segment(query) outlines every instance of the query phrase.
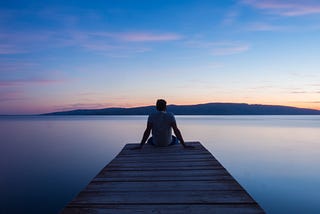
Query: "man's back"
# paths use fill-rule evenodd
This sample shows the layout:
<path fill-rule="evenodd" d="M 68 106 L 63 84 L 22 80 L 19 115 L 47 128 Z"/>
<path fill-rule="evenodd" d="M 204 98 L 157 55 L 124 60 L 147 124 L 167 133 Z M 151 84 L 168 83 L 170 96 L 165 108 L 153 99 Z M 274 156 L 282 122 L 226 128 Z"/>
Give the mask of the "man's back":
<path fill-rule="evenodd" d="M 147 126 L 145 130 L 141 141 L 139 146 L 132 149 L 141 149 L 148 139 L 150 134 L 150 133 L 152 129 L 152 136 L 153 137 L 148 140 L 152 140 L 152 143 L 157 146 L 168 146 L 171 144 L 172 140 L 172 128 L 176 136 L 176 138 L 174 138 L 180 140 L 178 141 L 174 141 L 181 143 L 181 145 L 185 148 L 194 148 L 191 146 L 186 145 L 180 131 L 177 126 L 174 115 L 171 113 L 167 113 L 166 110 L 166 101 L 162 99 L 158 99 L 156 104 L 157 112 L 150 115 L 149 114 Z"/>
<path fill-rule="evenodd" d="M 152 124 L 152 129 L 153 143 L 158 146 L 167 146 L 171 143 L 172 139 L 172 131 L 171 127 L 172 123 L 175 123 L 175 119 L 173 114 L 165 111 L 157 111 L 157 112 L 150 114 L 147 122 Z"/>

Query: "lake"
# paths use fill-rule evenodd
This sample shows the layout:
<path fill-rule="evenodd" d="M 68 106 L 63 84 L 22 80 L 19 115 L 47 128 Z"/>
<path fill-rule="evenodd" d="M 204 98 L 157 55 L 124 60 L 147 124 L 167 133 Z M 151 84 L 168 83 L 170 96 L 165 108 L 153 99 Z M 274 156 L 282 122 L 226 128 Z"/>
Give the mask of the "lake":
<path fill-rule="evenodd" d="M 140 142 L 146 123 L 147 116 L 0 116 L 0 123 L 0 199 L 1 203 L 0 213 L 57 213 L 88 184 L 91 179 L 117 154 L 126 143 L 136 143 Z M 176 116 L 177 123 L 186 141 L 200 141 L 225 167 L 259 204 L 264 208 L 267 213 L 320 213 L 320 116 Z"/>

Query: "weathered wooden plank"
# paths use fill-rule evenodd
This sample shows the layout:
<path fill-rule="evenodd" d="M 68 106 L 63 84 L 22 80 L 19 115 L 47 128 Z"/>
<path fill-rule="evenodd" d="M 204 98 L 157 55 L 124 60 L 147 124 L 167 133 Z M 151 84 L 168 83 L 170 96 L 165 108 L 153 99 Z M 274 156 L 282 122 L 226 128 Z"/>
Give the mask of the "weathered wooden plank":
<path fill-rule="evenodd" d="M 233 178 L 228 175 L 211 175 L 209 176 L 200 176 L 202 177 L 196 176 L 187 176 L 189 177 L 184 176 L 174 177 L 170 176 L 166 177 L 152 177 L 154 176 L 148 177 L 138 177 L 140 176 L 134 177 L 96 177 L 92 180 L 93 182 L 102 181 L 114 181 L 129 182 L 134 181 L 141 182 L 160 181 L 195 181 L 197 182 L 202 181 L 206 181 L 210 180 L 214 181 L 229 180 L 233 180 Z"/>
<path fill-rule="evenodd" d="M 119 153 L 119 156 L 136 155 L 158 155 L 156 156 L 163 155 L 167 155 L 188 154 L 201 154 L 206 155 L 204 154 L 210 155 L 212 156 L 210 152 L 204 148 L 201 144 L 197 143 L 188 143 L 188 145 L 191 145 L 195 147 L 193 149 L 183 148 L 180 144 L 171 146 L 169 150 L 168 147 L 155 147 L 150 145 L 146 145 L 140 150 L 130 150 L 134 147 L 138 145 L 137 144 L 133 145 L 127 144 L 123 150 Z"/>
<path fill-rule="evenodd" d="M 205 150 L 200 147 L 195 146 L 194 148 L 184 148 L 184 147 L 180 145 L 176 145 L 170 146 L 172 148 L 169 150 L 167 150 L 166 147 L 159 147 L 151 148 L 154 146 L 149 145 L 145 145 L 142 149 L 135 151 L 141 154 L 146 153 L 152 151 L 156 153 L 178 153 L 184 152 L 182 153 L 192 153 L 192 151 L 197 151 L 203 153 L 209 152 L 207 151 L 209 150 Z M 129 149 L 123 149 L 121 152 L 121 154 L 132 154 L 132 148 L 127 148 Z"/>
<path fill-rule="evenodd" d="M 198 166 L 205 166 L 210 169 L 210 168 L 215 167 L 221 167 L 221 165 L 216 161 L 210 161 L 204 162 L 206 161 L 200 162 L 185 162 L 181 161 L 183 162 L 136 162 L 132 163 L 120 162 L 114 162 L 109 164 L 105 169 L 107 169 L 111 167 L 116 167 L 121 168 L 123 167 L 128 168 L 132 167 L 139 168 L 148 167 L 148 168 L 152 167 L 156 169 L 156 168 L 161 167 L 173 167 L 177 168 L 182 167 L 190 167 L 190 168 Z"/>
<path fill-rule="evenodd" d="M 100 173 L 100 174 L 96 176 L 97 178 L 108 177 L 112 178 L 115 177 L 117 178 L 122 177 L 130 178 L 133 177 L 137 178 L 150 177 L 158 178 L 161 177 L 197 177 L 208 176 L 206 177 L 212 176 L 229 175 L 227 171 L 224 169 L 219 169 L 197 170 L 167 170 L 145 171 L 108 171 L 108 169 L 104 170 Z"/>
<path fill-rule="evenodd" d="M 121 152 L 104 168 L 98 174 L 83 191 L 66 206 L 62 213 L 134 213 L 138 212 L 157 213 L 259 213 L 265 213 L 251 197 L 211 154 L 199 142 L 187 143 L 194 146 L 194 149 L 185 149 L 180 145 L 176 145 L 168 147 L 154 147 L 146 144 L 142 150 L 131 150 L 138 144 L 127 144 Z"/>
<path fill-rule="evenodd" d="M 181 160 L 187 161 L 197 159 L 202 159 L 217 160 L 214 158 L 211 157 L 213 156 L 207 155 L 208 154 L 203 155 L 196 153 L 194 154 L 187 155 L 185 154 L 178 154 L 180 155 L 173 154 L 163 155 L 163 156 L 152 154 L 148 154 L 133 156 L 124 156 L 118 155 L 117 158 L 120 161 L 129 161 L 127 162 L 133 161 L 148 162 L 146 161 L 150 160 L 150 162 L 157 162 L 158 159 L 159 161 L 159 162 L 168 160 L 177 161 L 183 161 Z M 118 160 L 114 160 L 117 161 L 119 161 Z"/>
<path fill-rule="evenodd" d="M 75 200 L 70 203 L 73 204 L 91 203 L 100 204 L 113 204 L 120 203 L 124 204 L 147 203 L 152 203 L 177 204 L 181 203 L 186 204 L 191 203 L 195 204 L 200 203 L 200 204 L 213 203 L 256 203 L 249 195 L 243 193 L 243 191 L 206 191 L 200 190 L 198 191 L 138 191 L 133 193 L 126 191 L 113 191 L 115 192 L 107 191 L 102 192 L 100 191 L 84 191 L 79 194 Z"/>
<path fill-rule="evenodd" d="M 129 158 L 136 157 L 153 157 L 166 158 L 175 157 L 179 157 L 183 158 L 185 156 L 191 157 L 195 156 L 199 156 L 200 155 L 203 157 L 209 158 L 213 156 L 206 152 L 197 152 L 191 153 L 183 152 L 169 153 L 162 152 L 164 153 L 154 153 L 154 154 L 150 152 L 151 153 L 147 152 L 143 153 L 142 152 L 140 153 L 136 153 L 130 154 L 132 153 L 124 154 L 119 154 L 118 157 L 131 157 Z"/>
<path fill-rule="evenodd" d="M 235 180 L 221 181 L 213 181 L 209 180 L 207 181 L 203 181 L 199 182 L 193 181 L 173 181 L 169 182 L 165 181 L 143 182 L 93 182 L 84 189 L 84 191 L 148 191 L 146 190 L 155 191 L 168 191 L 172 190 L 177 191 L 183 191 L 190 190 L 188 191 L 207 190 L 244 190 Z"/>
<path fill-rule="evenodd" d="M 193 145 L 194 148 L 190 149 L 191 148 L 185 148 L 181 145 L 177 145 L 169 146 L 172 148 L 168 151 L 166 147 L 160 147 L 152 148 L 152 146 L 150 145 L 145 145 L 143 149 L 138 151 L 141 153 L 147 152 L 152 150 L 153 151 L 158 153 L 158 152 L 162 153 L 169 152 L 182 152 L 180 151 L 187 152 L 192 152 L 192 150 L 195 151 L 204 152 L 208 152 L 208 150 L 203 149 L 201 146 L 197 145 Z M 133 147 L 129 148 L 126 148 L 121 151 L 121 153 L 132 153 L 132 149 Z"/>
<path fill-rule="evenodd" d="M 171 163 L 173 164 L 177 162 L 191 163 L 200 162 L 211 163 L 215 163 L 220 164 L 217 160 L 210 158 L 201 158 L 203 159 L 196 158 L 198 159 L 193 158 L 185 159 L 184 157 L 178 158 L 167 158 L 163 157 L 159 158 L 154 157 L 151 157 L 147 158 L 136 158 L 116 159 L 111 161 L 110 164 L 117 163 L 138 163 L 136 164 L 143 163 L 161 163 L 163 162 L 167 163 Z"/>
<path fill-rule="evenodd" d="M 186 144 L 194 146 L 194 149 L 198 149 L 200 150 L 207 151 L 202 145 L 200 142 L 189 142 Z M 168 150 L 167 148 L 169 147 L 157 147 L 155 148 L 147 144 L 145 144 L 143 149 L 151 149 L 159 151 L 160 150 L 166 151 Z M 121 152 L 128 150 L 130 150 L 138 145 L 139 144 L 133 143 L 129 143 L 125 145 Z M 180 144 L 175 144 L 177 145 L 170 146 L 170 150 L 173 150 L 175 148 L 182 148 L 184 147 Z"/>
<path fill-rule="evenodd" d="M 177 162 L 181 161 L 186 162 L 190 162 L 209 161 L 217 161 L 216 159 L 210 156 L 198 155 L 200 156 L 190 155 L 185 155 L 165 156 L 144 156 L 140 155 L 142 156 L 135 156 L 127 157 L 119 156 L 115 159 L 111 161 L 111 163 L 116 162 L 149 162 L 147 161 L 156 162 L 164 162 L 173 161 Z"/>
<path fill-rule="evenodd" d="M 122 168 L 116 167 L 110 167 L 109 166 L 108 171 L 153 171 L 170 170 L 191 170 L 189 169 L 196 170 L 208 170 L 208 167 L 206 166 L 191 166 L 193 167 L 183 166 L 178 167 L 172 166 L 158 166 L 157 168 L 150 166 L 152 167 L 148 167 L 144 166 L 146 167 L 120 167 Z M 213 166 L 209 168 L 212 169 L 224 169 L 223 167 L 219 166 Z"/>
<path fill-rule="evenodd" d="M 84 206 L 69 205 L 61 214 L 74 214 L 83 213 L 94 214 L 117 213 L 127 214 L 136 213 L 154 213 L 177 214 L 198 214 L 207 213 L 240 214 L 260 214 L 264 213 L 261 209 L 257 204 L 208 204 L 202 205 L 204 204 L 177 205 L 159 204 L 161 205 L 153 204 L 121 205 L 114 204 L 110 205 L 93 205 L 89 204 Z"/>
<path fill-rule="evenodd" d="M 133 158 L 141 159 L 148 158 L 164 158 L 179 159 L 184 158 L 188 159 L 205 158 L 211 158 L 215 159 L 212 155 L 212 154 L 205 152 L 199 152 L 187 153 L 183 152 L 179 153 L 158 153 L 150 151 L 150 152 L 143 153 L 139 153 L 137 152 L 125 154 L 121 153 L 118 154 L 117 158 L 122 159 L 127 159 L 128 157 Z"/>

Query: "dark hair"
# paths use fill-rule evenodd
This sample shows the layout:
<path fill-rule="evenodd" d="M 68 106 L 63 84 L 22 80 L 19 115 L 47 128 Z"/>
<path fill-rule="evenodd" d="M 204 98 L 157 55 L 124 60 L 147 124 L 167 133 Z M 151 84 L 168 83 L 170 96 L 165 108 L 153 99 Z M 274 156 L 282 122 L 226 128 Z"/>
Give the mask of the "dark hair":
<path fill-rule="evenodd" d="M 163 99 L 158 99 L 156 103 L 156 107 L 158 111 L 165 111 L 166 109 L 166 101 Z"/>

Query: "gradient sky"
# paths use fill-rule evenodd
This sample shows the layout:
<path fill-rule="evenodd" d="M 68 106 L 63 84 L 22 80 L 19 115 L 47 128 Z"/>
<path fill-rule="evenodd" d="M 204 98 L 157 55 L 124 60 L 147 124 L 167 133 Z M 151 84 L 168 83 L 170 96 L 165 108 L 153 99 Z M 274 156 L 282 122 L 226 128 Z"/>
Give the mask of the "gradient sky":
<path fill-rule="evenodd" d="M 192 1 L 166 0 L 140 1 L 136 0 L 66 1 L 21 1 L 11 0 L 0 2 L 0 114 L 29 114 L 83 108 L 126 107 L 146 105 L 153 105 L 157 98 L 164 98 L 171 104 L 191 104 L 213 102 L 237 102 L 286 105 L 320 109 L 320 0 L 270 0 L 266 1 L 252 0 L 224 0 Z"/>

